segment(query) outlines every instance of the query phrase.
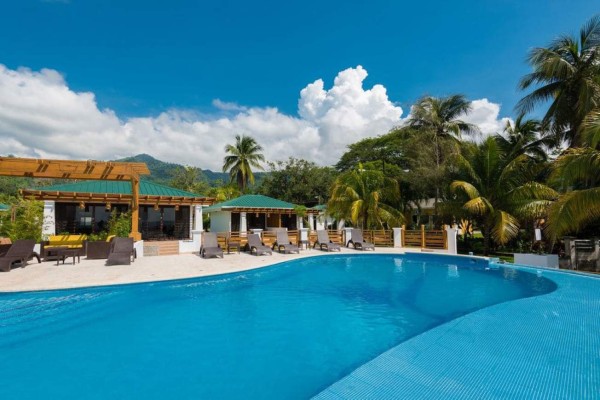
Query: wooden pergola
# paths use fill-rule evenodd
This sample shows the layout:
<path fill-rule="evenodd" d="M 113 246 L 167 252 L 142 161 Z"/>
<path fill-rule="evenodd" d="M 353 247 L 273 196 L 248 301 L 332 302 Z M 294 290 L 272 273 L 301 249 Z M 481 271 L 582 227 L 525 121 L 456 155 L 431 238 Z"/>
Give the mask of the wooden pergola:
<path fill-rule="evenodd" d="M 0 157 L 0 176 L 26 177 L 33 178 L 102 180 L 119 181 L 130 181 L 132 189 L 131 202 L 132 219 L 131 230 L 131 235 L 136 241 L 141 239 L 138 223 L 139 219 L 139 193 L 140 175 L 149 175 L 150 171 L 145 163 L 115 162 L 110 162 L 89 160 L 85 161 L 63 160 L 34 159 L 26 158 Z"/>

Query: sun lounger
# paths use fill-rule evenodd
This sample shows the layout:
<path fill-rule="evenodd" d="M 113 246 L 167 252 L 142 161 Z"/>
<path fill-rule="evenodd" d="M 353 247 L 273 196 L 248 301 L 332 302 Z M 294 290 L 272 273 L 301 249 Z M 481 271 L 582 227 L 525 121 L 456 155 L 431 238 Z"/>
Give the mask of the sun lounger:
<path fill-rule="evenodd" d="M 272 249 L 264 245 L 260 238 L 258 234 L 249 234 L 247 238 L 247 244 L 250 250 L 250 253 L 253 254 L 253 252 L 256 256 L 266 254 L 272 255 Z"/>
<path fill-rule="evenodd" d="M 200 251 L 200 255 L 202 258 L 215 257 L 219 257 L 223 258 L 224 256 L 222 248 L 219 246 L 216 233 L 204 232 L 202 239 L 202 245 Z"/>
<path fill-rule="evenodd" d="M 364 241 L 363 237 L 362 230 L 358 229 L 352 229 L 351 232 L 351 238 L 348 242 L 347 246 L 348 248 L 351 243 L 355 249 L 364 250 L 370 249 L 375 250 L 375 248 L 374 244 Z"/>
<path fill-rule="evenodd" d="M 319 245 L 320 250 L 331 251 L 341 251 L 341 248 L 339 244 L 332 242 L 329 238 L 327 230 L 317 230 L 317 240 L 312 248 L 314 248 Z"/>
<path fill-rule="evenodd" d="M 10 247 L 2 257 L 0 257 L 0 271 L 9 272 L 15 264 L 20 264 L 21 267 L 24 267 L 31 256 L 32 256 L 35 244 L 35 240 L 16 240 Z"/>
<path fill-rule="evenodd" d="M 273 246 L 280 252 L 286 253 L 290 253 L 294 252 L 299 253 L 300 249 L 297 245 L 292 244 L 289 239 L 287 232 L 283 230 L 278 230 L 276 233 L 276 241 Z"/>
<path fill-rule="evenodd" d="M 106 265 L 130 265 L 132 260 L 135 258 L 134 243 L 133 238 L 123 238 L 115 237 L 111 242 L 111 246 Z"/>

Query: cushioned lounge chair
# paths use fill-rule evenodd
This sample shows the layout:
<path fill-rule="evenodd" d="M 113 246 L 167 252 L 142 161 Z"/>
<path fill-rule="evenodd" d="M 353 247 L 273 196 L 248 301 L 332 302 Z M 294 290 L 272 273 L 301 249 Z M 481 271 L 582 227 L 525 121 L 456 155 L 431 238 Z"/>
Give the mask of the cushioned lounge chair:
<path fill-rule="evenodd" d="M 340 245 L 331 241 L 326 230 L 317 230 L 317 240 L 312 248 L 314 248 L 319 245 L 320 250 L 331 251 L 341 251 Z"/>
<path fill-rule="evenodd" d="M 0 257 L 0 271 L 9 272 L 14 265 L 19 263 L 21 267 L 24 267 L 34 252 L 35 240 L 17 240 L 8 249 L 4 255 L 5 256 Z"/>
<path fill-rule="evenodd" d="M 247 238 L 247 245 L 250 250 L 250 253 L 253 254 L 253 252 L 256 256 L 266 254 L 272 255 L 272 249 L 264 245 L 260 238 L 258 234 L 249 234 Z"/>
<path fill-rule="evenodd" d="M 200 255 L 202 258 L 215 257 L 219 257 L 223 258 L 224 256 L 222 248 L 219 246 L 216 233 L 204 232 L 202 239 L 202 245 L 200 249 Z"/>
<path fill-rule="evenodd" d="M 114 237 L 111 242 L 110 251 L 106 263 L 107 266 L 112 265 L 130 265 L 132 260 L 134 260 L 135 256 L 134 243 L 133 238 L 124 238 Z"/>
<path fill-rule="evenodd" d="M 363 237 L 362 230 L 358 229 L 352 229 L 351 232 L 351 238 L 348 242 L 347 246 L 348 248 L 351 243 L 355 249 L 364 250 L 370 249 L 375 250 L 375 246 L 372 243 L 364 241 Z"/>
<path fill-rule="evenodd" d="M 276 241 L 272 247 L 277 249 L 280 253 L 299 253 L 300 249 L 297 245 L 292 244 L 289 239 L 287 232 L 279 229 L 276 233 Z"/>

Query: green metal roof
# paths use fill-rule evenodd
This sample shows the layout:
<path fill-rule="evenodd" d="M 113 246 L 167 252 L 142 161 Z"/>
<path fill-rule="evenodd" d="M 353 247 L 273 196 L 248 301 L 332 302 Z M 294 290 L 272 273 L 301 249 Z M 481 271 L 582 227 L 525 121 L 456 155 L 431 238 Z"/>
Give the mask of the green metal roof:
<path fill-rule="evenodd" d="M 54 192 L 56 191 L 82 193 L 97 193 L 132 195 L 131 182 L 127 181 L 84 181 L 80 182 L 41 187 L 36 188 L 35 190 Z M 142 180 L 140 183 L 140 195 L 145 196 L 162 196 L 185 197 L 207 197 L 202 195 L 196 194 L 178 189 Z"/>
<path fill-rule="evenodd" d="M 215 204 L 202 210 L 205 212 L 221 211 L 222 209 L 235 208 L 260 208 L 283 209 L 294 209 L 297 205 L 262 195 L 245 195 L 223 202 Z"/>
<path fill-rule="evenodd" d="M 0 211 L 8 211 L 10 208 L 11 207 L 5 204 L 0 204 Z"/>
<path fill-rule="evenodd" d="M 327 205 L 325 204 L 321 204 L 312 207 L 309 209 L 320 211 L 325 211 L 327 209 Z"/>

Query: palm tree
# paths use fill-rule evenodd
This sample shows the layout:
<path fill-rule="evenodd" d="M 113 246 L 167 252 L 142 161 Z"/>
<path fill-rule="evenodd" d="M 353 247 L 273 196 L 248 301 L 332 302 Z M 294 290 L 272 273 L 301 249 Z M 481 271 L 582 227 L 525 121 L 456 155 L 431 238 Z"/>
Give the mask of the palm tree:
<path fill-rule="evenodd" d="M 196 167 L 188 166 L 183 166 L 178 168 L 173 172 L 173 176 L 170 182 L 170 186 L 193 193 L 201 194 L 209 190 L 209 185 L 205 178 L 201 169 Z"/>
<path fill-rule="evenodd" d="M 510 160 L 522 154 L 525 154 L 538 161 L 545 161 L 549 158 L 545 147 L 550 147 L 555 144 L 553 140 L 545 134 L 545 129 L 540 121 L 535 119 L 524 119 L 524 115 L 520 114 L 514 123 L 507 121 L 502 135 L 498 134 L 495 136 L 501 149 Z"/>
<path fill-rule="evenodd" d="M 516 108 L 521 113 L 527 113 L 533 110 L 536 105 L 550 103 L 543 122 L 551 124 L 553 131 L 559 138 L 567 140 L 570 146 L 581 146 L 580 128 L 584 118 L 589 112 L 600 105 L 600 14 L 589 20 L 580 30 L 579 37 L 567 36 L 562 36 L 551 42 L 547 48 L 536 48 L 531 51 L 528 60 L 533 68 L 533 72 L 523 77 L 518 87 L 523 90 L 535 86 L 539 86 L 519 101 Z"/>
<path fill-rule="evenodd" d="M 554 190 L 531 179 L 535 169 L 534 161 L 525 154 L 521 154 L 512 159 L 508 158 L 495 138 L 490 136 L 482 144 L 464 143 L 462 154 L 457 156 L 456 162 L 463 179 L 453 181 L 450 187 L 451 192 L 460 197 L 456 198 L 462 205 L 463 210 L 473 216 L 481 228 L 484 238 L 484 254 L 488 256 L 492 239 L 499 244 L 504 244 L 517 235 L 520 227 L 519 218 L 540 218 L 552 200 L 558 196 Z"/>
<path fill-rule="evenodd" d="M 600 219 L 600 153 L 600 110 L 590 113 L 584 121 L 582 126 L 583 130 L 582 140 L 586 147 L 568 149 L 556 160 L 550 180 L 564 192 L 556 202 L 549 207 L 547 230 L 553 239 L 558 238 L 567 233 L 574 233 L 587 225 Z"/>
<path fill-rule="evenodd" d="M 458 145 L 462 134 L 474 134 L 478 132 L 478 128 L 474 125 L 464 121 L 459 118 L 469 113 L 471 109 L 471 103 L 462 95 L 454 95 L 444 98 L 439 98 L 428 96 L 423 97 L 412 107 L 408 122 L 408 125 L 429 136 L 433 144 L 434 159 L 438 176 L 444 174 L 439 174 L 443 163 L 450 154 L 444 155 L 442 149 L 444 144 L 449 141 L 454 142 Z M 441 196 L 441 182 L 436 182 L 435 193 L 435 213 L 437 216 L 438 202 Z"/>
<path fill-rule="evenodd" d="M 339 219 L 345 219 L 351 221 L 353 225 L 364 228 L 383 227 L 385 223 L 389 226 L 398 226 L 405 220 L 401 212 L 390 205 L 398 201 L 400 196 L 398 182 L 395 180 L 385 176 L 383 172 L 378 170 L 364 169 L 360 163 L 358 168 L 341 174 L 335 181 L 327 208 L 329 214 Z"/>
<path fill-rule="evenodd" d="M 253 137 L 236 135 L 236 141 L 235 145 L 225 145 L 225 152 L 230 154 L 224 157 L 223 173 L 229 171 L 231 183 L 236 181 L 241 191 L 244 192 L 248 184 L 253 184 L 255 182 L 252 167 L 263 170 L 263 168 L 260 163 L 265 161 L 264 154 L 260 153 L 263 149 Z"/>

